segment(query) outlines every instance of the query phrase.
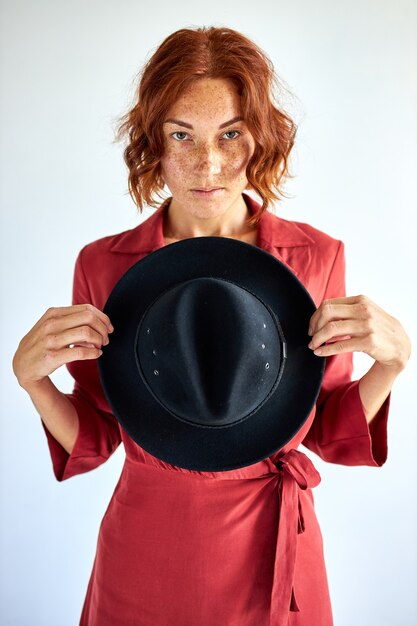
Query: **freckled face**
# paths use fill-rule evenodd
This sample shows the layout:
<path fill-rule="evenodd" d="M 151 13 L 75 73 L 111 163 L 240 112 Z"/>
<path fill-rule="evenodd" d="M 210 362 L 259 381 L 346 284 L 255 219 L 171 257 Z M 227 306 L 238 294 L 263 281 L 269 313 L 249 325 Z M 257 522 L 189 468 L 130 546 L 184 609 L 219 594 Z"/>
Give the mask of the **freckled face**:
<path fill-rule="evenodd" d="M 188 214 L 198 218 L 214 218 L 225 214 L 232 205 L 241 202 L 242 191 L 247 187 L 246 167 L 255 149 L 255 142 L 244 121 L 236 121 L 223 127 L 221 125 L 241 115 L 239 96 L 232 82 L 225 79 L 200 79 L 187 90 L 168 111 L 165 120 L 172 119 L 186 123 L 188 126 L 173 122 L 163 123 L 164 141 L 164 152 L 161 162 L 161 174 L 172 195 L 172 203 L 179 207 Z M 202 195 L 192 191 L 196 188 L 211 188 L 220 187 L 224 189 L 214 194 Z"/>

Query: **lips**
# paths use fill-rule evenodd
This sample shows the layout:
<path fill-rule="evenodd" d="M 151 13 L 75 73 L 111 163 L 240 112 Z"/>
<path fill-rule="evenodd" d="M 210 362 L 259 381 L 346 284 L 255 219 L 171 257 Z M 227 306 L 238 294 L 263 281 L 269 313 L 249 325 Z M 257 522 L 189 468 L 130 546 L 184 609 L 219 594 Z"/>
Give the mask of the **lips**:
<path fill-rule="evenodd" d="M 191 190 L 193 194 L 197 197 L 201 198 L 210 199 L 221 195 L 222 191 L 224 191 L 224 188 L 212 188 L 209 190 L 193 189 Z"/>
<path fill-rule="evenodd" d="M 221 189 L 221 187 L 215 187 L 211 188 L 194 188 L 193 191 L 198 191 L 209 192 L 217 189 Z"/>

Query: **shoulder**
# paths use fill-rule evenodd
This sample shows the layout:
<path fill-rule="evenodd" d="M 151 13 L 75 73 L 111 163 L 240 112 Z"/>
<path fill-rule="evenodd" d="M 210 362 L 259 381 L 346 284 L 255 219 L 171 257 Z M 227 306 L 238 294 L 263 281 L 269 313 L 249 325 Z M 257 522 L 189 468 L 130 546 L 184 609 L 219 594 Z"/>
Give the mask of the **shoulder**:
<path fill-rule="evenodd" d="M 129 233 L 136 229 L 130 229 L 111 235 L 105 236 L 84 244 L 79 253 L 79 256 L 82 257 L 83 262 L 87 262 L 98 256 L 104 256 L 110 253 L 113 246 L 122 239 L 125 234 Z"/>
<path fill-rule="evenodd" d="M 322 256 L 326 258 L 334 258 L 339 251 L 344 247 L 343 240 L 308 223 L 286 219 L 271 213 L 270 223 L 274 244 L 278 247 L 308 247 L 310 254 Z"/>
<path fill-rule="evenodd" d="M 156 247 L 158 247 L 158 230 L 155 226 L 155 222 L 156 214 L 149 217 L 136 226 L 118 233 L 96 239 L 84 245 L 79 253 L 79 257 L 82 257 L 83 264 L 94 264 L 98 262 L 105 262 L 114 252 L 116 257 L 125 254 L 129 255 L 142 256 Z"/>
<path fill-rule="evenodd" d="M 328 265 L 332 266 L 337 257 L 344 254 L 344 242 L 340 239 L 309 224 L 301 222 L 295 222 L 298 228 L 300 228 L 314 242 L 313 246 L 317 255 L 321 256 L 326 261 Z"/>
<path fill-rule="evenodd" d="M 115 234 L 99 238 L 85 245 L 79 253 L 87 263 L 96 259 L 103 259 L 111 254 L 141 257 L 164 244 L 162 231 L 163 223 L 163 203 L 159 208 L 134 227 Z"/>
<path fill-rule="evenodd" d="M 135 251 L 136 243 L 135 231 L 143 226 L 142 222 L 138 227 L 96 239 L 85 244 L 80 250 L 76 259 L 74 274 L 74 284 L 82 283 L 88 287 L 90 302 L 102 310 L 110 292 L 119 279 L 129 268 L 133 264 L 144 255 Z M 115 247 L 129 235 L 135 243 L 127 254 L 121 254 Z"/>
<path fill-rule="evenodd" d="M 310 224 L 302 222 L 294 221 L 293 223 L 301 230 L 313 240 L 316 245 L 321 246 L 331 245 L 332 246 L 339 244 L 340 240 L 332 235 L 319 229 L 315 227 Z"/>
<path fill-rule="evenodd" d="M 271 241 L 274 247 L 276 256 L 284 261 L 294 272 L 307 289 L 318 306 L 327 293 L 329 282 L 337 283 L 335 290 L 341 295 L 343 291 L 343 284 L 345 272 L 344 244 L 342 240 L 310 224 L 301 221 L 289 220 L 275 216 L 270 220 L 271 232 Z"/>

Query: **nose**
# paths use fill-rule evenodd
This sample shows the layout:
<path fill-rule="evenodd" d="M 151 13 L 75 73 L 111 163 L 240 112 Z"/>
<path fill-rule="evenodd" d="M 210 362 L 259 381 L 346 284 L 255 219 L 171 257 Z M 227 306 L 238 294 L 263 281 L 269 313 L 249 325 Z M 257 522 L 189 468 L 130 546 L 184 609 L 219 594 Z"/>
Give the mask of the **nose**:
<path fill-rule="evenodd" d="M 208 178 L 221 172 L 223 156 L 218 148 L 210 143 L 207 142 L 199 145 L 196 151 L 196 161 L 194 166 L 197 171 L 203 174 L 208 174 L 207 179 Z"/>

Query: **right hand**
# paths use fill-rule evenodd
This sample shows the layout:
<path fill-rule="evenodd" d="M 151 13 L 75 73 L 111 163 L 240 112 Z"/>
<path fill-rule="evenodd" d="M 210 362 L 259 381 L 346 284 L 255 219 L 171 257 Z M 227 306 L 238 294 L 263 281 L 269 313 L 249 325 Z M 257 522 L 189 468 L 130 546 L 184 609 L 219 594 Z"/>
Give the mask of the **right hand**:
<path fill-rule="evenodd" d="M 28 333 L 23 337 L 13 358 L 13 371 L 20 385 L 24 388 L 28 388 L 39 383 L 59 367 L 72 361 L 99 358 L 101 346 L 109 343 L 108 333 L 113 331 L 109 317 L 90 303 L 62 307 L 50 307 Z"/>

